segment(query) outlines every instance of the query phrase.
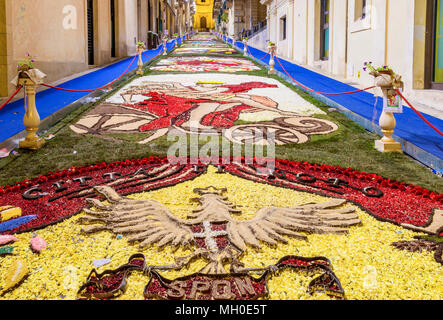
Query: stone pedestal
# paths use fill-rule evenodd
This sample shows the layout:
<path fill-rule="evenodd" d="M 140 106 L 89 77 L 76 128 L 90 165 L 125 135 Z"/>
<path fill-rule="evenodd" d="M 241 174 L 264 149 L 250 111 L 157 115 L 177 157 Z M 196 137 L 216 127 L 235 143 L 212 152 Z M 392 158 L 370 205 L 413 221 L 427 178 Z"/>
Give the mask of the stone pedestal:
<path fill-rule="evenodd" d="M 269 75 L 274 75 L 276 74 L 275 65 L 275 56 L 276 46 L 274 45 L 269 45 L 268 49 L 269 49 L 271 55 L 269 64 L 270 68 L 268 72 Z"/>
<path fill-rule="evenodd" d="M 141 48 L 138 48 L 138 69 L 136 73 L 138 75 L 142 75 L 144 74 L 143 69 L 142 53 L 144 49 L 144 48 L 139 47 Z"/>
<path fill-rule="evenodd" d="M 26 97 L 25 104 L 25 111 L 26 111 L 23 122 L 26 127 L 27 137 L 23 140 L 19 142 L 19 147 L 23 149 L 37 150 L 41 148 L 45 144 L 45 140 L 37 136 L 37 132 L 40 124 L 40 119 L 35 103 L 36 88 L 37 86 L 31 79 L 23 78 L 19 78 L 19 84 L 25 88 Z"/>
<path fill-rule="evenodd" d="M 400 143 L 395 141 L 392 137 L 394 130 L 393 130 L 396 126 L 396 121 L 394 115 L 390 112 L 383 112 L 380 118 L 380 122 L 379 123 L 382 130 L 383 135 L 383 139 L 375 141 L 375 147 L 378 151 L 386 153 L 389 152 L 396 152 L 403 153 L 402 147 Z"/>

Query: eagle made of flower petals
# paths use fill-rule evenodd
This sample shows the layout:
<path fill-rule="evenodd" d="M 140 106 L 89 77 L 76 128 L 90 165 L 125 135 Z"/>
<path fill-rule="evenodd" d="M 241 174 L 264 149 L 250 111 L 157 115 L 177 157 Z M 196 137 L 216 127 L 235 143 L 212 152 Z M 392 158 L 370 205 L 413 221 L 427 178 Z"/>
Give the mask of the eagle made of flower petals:
<path fill-rule="evenodd" d="M 200 207 L 188 215 L 188 219 L 180 219 L 174 216 L 166 206 L 154 200 L 138 200 L 120 196 L 115 190 L 107 186 L 95 187 L 95 191 L 107 199 L 110 205 L 106 205 L 97 199 L 87 199 L 88 203 L 100 210 L 83 209 L 87 215 L 80 218 L 81 223 L 101 223 L 83 227 L 82 231 L 86 233 L 92 233 L 104 230 L 109 230 L 116 234 L 125 234 L 130 242 L 140 241 L 140 249 L 156 243 L 160 247 L 168 245 L 175 246 L 195 244 L 192 226 L 208 224 L 226 224 L 226 234 L 231 244 L 241 251 L 245 251 L 248 245 L 260 248 L 260 242 L 271 244 L 284 243 L 288 242 L 282 235 L 306 239 L 306 233 L 344 233 L 348 231 L 347 227 L 360 224 L 361 220 L 351 207 L 341 207 L 348 201 L 340 199 L 335 199 L 322 203 L 311 203 L 295 207 L 269 207 L 260 209 L 252 220 L 237 220 L 233 215 L 241 213 L 222 193 L 227 190 L 209 187 L 205 189 L 199 189 L 193 190 L 201 195 L 197 199 L 200 203 Z"/>

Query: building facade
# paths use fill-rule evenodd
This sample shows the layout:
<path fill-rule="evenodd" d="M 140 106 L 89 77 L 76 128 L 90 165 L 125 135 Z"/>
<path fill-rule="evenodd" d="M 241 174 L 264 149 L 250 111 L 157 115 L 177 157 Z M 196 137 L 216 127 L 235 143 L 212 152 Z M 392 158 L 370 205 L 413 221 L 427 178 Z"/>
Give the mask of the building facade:
<path fill-rule="evenodd" d="M 239 39 L 245 36 L 251 36 L 264 26 L 259 26 L 260 24 L 265 25 L 267 15 L 266 6 L 261 4 L 259 0 L 216 0 L 215 3 L 214 16 L 216 17 L 217 27 L 217 31 L 227 34 L 232 37 Z"/>
<path fill-rule="evenodd" d="M 214 0 L 196 0 L 196 12 L 194 16 L 194 30 L 203 31 L 209 31 L 214 29 L 215 23 L 213 17 L 214 4 Z"/>
<path fill-rule="evenodd" d="M 402 75 L 405 83 L 405 91 L 410 97 L 443 110 L 443 56 L 443 0 L 260 0 L 261 4 L 267 6 L 267 33 L 260 39 L 267 39 L 253 45 L 265 48 L 267 40 L 275 42 L 278 48 L 278 55 L 310 68 L 365 86 L 373 84 L 373 78 L 362 70 L 365 62 L 371 61 L 376 66 L 388 65 L 396 72 Z"/>
<path fill-rule="evenodd" d="M 92 67 L 106 65 L 116 60 L 136 53 L 136 42 L 141 41 L 147 42 L 149 38 L 148 31 L 161 36 L 165 34 L 171 35 L 189 31 L 192 26 L 192 0 L 38 0 L 0 0 L 0 97 L 9 96 L 15 89 L 9 82 L 15 77 L 17 63 L 29 53 L 36 56 L 36 67 L 42 70 L 48 76 L 46 82 L 52 82 L 88 70 Z"/>

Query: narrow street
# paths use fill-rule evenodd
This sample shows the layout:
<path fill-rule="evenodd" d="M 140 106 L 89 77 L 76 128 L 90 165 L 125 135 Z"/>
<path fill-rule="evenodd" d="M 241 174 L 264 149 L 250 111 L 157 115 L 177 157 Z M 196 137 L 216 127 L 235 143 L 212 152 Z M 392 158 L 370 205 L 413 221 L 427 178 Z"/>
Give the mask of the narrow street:
<path fill-rule="evenodd" d="M 3 299 L 13 300 L 34 299 L 40 300 L 105 299 L 133 300 L 160 299 L 210 300 L 263 298 L 273 300 L 328 299 L 371 300 L 396 299 L 441 299 L 441 227 L 443 222 L 441 206 L 441 179 L 403 154 L 382 154 L 372 147 L 377 135 L 368 132 L 334 108 L 327 106 L 276 75 L 269 75 L 267 68 L 225 42 L 215 33 L 199 32 L 167 44 L 169 52 L 160 47 L 149 58 L 144 51 L 142 75 L 134 75 L 111 88 L 104 95 L 72 112 L 44 133 L 45 145 L 38 151 L 19 150 L 19 154 L 0 159 L 0 212 L 5 222 L 0 223 L 2 247 L 0 272 L 7 277 L 2 281 Z"/>

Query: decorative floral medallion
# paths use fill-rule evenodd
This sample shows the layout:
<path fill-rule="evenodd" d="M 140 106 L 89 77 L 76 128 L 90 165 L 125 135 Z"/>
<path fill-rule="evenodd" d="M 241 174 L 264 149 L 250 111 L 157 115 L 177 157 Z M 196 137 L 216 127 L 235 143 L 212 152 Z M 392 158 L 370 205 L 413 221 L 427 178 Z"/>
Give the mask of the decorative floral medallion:
<path fill-rule="evenodd" d="M 190 42 L 195 41 L 213 42 L 217 42 L 219 41 L 215 35 L 211 34 L 195 34 L 197 35 L 192 35 L 190 38 Z"/>
<path fill-rule="evenodd" d="M 174 50 L 173 54 L 183 55 L 187 54 L 191 54 L 196 55 L 196 54 L 203 55 L 219 54 L 220 55 L 232 55 L 239 54 L 239 52 L 235 49 L 230 48 L 210 47 L 181 47 Z"/>
<path fill-rule="evenodd" d="M 185 57 L 169 57 L 161 60 L 151 68 L 151 70 L 167 72 L 226 72 L 230 73 L 239 72 L 248 72 L 261 70 L 260 68 L 250 61 L 242 58 L 225 58 L 227 57 L 214 58 L 201 56 L 189 57 L 183 56 Z"/>
<path fill-rule="evenodd" d="M 218 81 L 214 82 L 215 74 L 195 75 L 167 75 L 143 77 L 136 80 L 90 112 L 70 128 L 78 134 L 89 134 L 115 140 L 114 134 L 146 133 L 147 137 L 138 143 L 148 143 L 166 135 L 173 130 L 181 134 L 220 135 L 235 143 L 243 144 L 247 143 L 266 145 L 271 142 L 278 144 L 305 143 L 309 141 L 311 135 L 327 134 L 337 130 L 339 125 L 327 120 L 314 117 L 312 115 L 321 115 L 325 113 L 308 102 L 276 80 L 259 77 L 234 75 L 217 76 Z"/>
<path fill-rule="evenodd" d="M 216 43 L 204 41 L 194 41 L 190 42 L 187 42 L 183 44 L 180 48 L 196 48 L 194 47 L 203 48 L 229 48 L 229 46 L 223 43 Z"/>
<path fill-rule="evenodd" d="M 260 158 L 250 163 L 244 160 L 207 167 L 204 163 L 170 164 L 164 158 L 149 158 L 78 168 L 56 172 L 14 185 L 0 188 L 0 207 L 21 208 L 22 215 L 18 218 L 32 217 L 28 222 L 11 225 L 1 236 L 14 235 L 13 239 L 5 239 L 5 246 L 14 247 L 15 256 L 1 255 L 0 273 L 5 274 L 19 268 L 22 276 L 2 282 L 0 286 L 7 288 L 17 281 L 2 297 L 9 299 L 144 299 L 316 299 L 320 298 L 375 299 L 441 299 L 441 265 L 434 256 L 441 253 L 441 246 L 424 240 L 413 244 L 404 244 L 418 236 L 431 235 L 437 240 L 441 235 L 431 232 L 436 226 L 443 201 L 443 196 L 424 189 L 350 169 L 277 160 L 273 172 L 262 166 Z M 39 237 L 45 248 L 36 254 L 30 247 L 30 242 Z"/>
<path fill-rule="evenodd" d="M 154 272 L 144 294 L 148 297 L 200 299 L 240 299 L 243 295 L 250 299 L 266 294 L 266 279 L 269 273 L 285 267 L 313 269 L 320 267 L 326 271 L 319 279 L 314 279 L 309 289 L 315 284 L 322 283 L 328 292 L 343 297 L 343 292 L 339 281 L 330 268 L 330 262 L 325 258 L 316 258 L 310 259 L 289 256 L 281 259 L 277 264 L 259 270 L 245 268 L 239 259 L 248 246 L 261 248 L 260 242 L 276 245 L 280 242 L 287 243 L 282 234 L 307 240 L 307 236 L 299 232 L 330 233 L 347 233 L 346 227 L 362 223 L 352 208 L 336 209 L 347 201 L 337 200 L 315 204 L 308 204 L 291 208 L 281 208 L 271 207 L 261 209 L 253 220 L 238 221 L 231 216 L 240 212 L 222 194 L 227 190 L 210 187 L 193 191 L 201 196 L 197 200 L 201 206 L 188 215 L 188 219 L 177 219 L 167 207 L 158 202 L 123 198 L 110 187 L 95 187 L 96 191 L 107 199 L 111 205 L 103 205 L 95 199 L 87 199 L 98 211 L 83 209 L 88 215 L 79 218 L 82 223 L 100 223 L 84 227 L 82 232 L 93 233 L 105 230 L 128 236 L 128 242 L 139 242 L 140 249 L 156 244 L 161 248 L 165 246 L 183 246 L 194 244 L 198 247 L 190 256 L 175 258 L 175 263 L 165 266 L 147 266 L 145 262 L 139 266 L 140 270 L 156 271 L 180 269 L 187 266 L 197 258 L 202 257 L 209 262 L 196 274 L 171 281 Z M 131 258 L 126 268 L 125 266 L 98 276 L 94 271 L 90 278 L 80 291 L 83 296 L 103 298 L 105 293 L 115 297 L 115 291 L 122 292 L 128 268 L 133 269 L 134 262 Z M 110 279 L 118 279 L 122 283 L 111 290 L 103 293 L 103 289 Z M 257 280 L 249 276 L 248 271 L 264 271 L 263 275 Z M 225 268 L 226 263 L 230 263 L 230 273 Z M 210 294 L 203 294 L 209 290 Z"/>

